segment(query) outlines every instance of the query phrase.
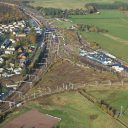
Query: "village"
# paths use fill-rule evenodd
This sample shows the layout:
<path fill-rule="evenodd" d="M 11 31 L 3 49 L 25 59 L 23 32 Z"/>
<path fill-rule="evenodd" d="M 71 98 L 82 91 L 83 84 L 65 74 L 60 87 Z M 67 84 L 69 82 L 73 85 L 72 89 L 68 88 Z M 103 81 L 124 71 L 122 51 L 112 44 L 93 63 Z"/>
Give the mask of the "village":
<path fill-rule="evenodd" d="M 34 20 L 32 23 L 32 19 L 28 19 L 30 20 L 23 20 L 15 22 L 8 24 L 0 24 L 0 39 L 1 37 L 0 46 L 0 78 L 10 77 L 14 75 L 18 75 L 22 74 L 23 69 L 29 66 L 32 60 L 32 58 L 35 53 L 35 51 L 37 47 L 36 41 L 38 37 L 38 36 L 42 34 L 42 29 L 35 27 Z"/>
<path fill-rule="evenodd" d="M 95 128 L 109 127 L 114 128 L 128 128 L 128 103 L 126 102 L 128 99 L 128 65 L 126 42 L 127 44 L 127 36 L 120 30 L 126 28 L 126 24 L 127 16 L 120 6 L 117 8 L 116 3 L 106 3 L 98 2 L 89 4 L 84 1 L 68 1 L 68 2 L 61 0 L 60 3 L 63 7 L 59 7 L 59 1 L 53 0 L 49 2 L 37 0 L 30 1 L 10 0 L 0 0 L 0 63 L 0 128 L 48 128 L 82 128 L 86 127 Z M 125 26 L 118 26 L 118 32 L 117 28 L 118 21 L 123 22 L 118 25 L 123 25 L 125 22 Z M 49 6 L 45 6 L 45 3 L 53 3 Z M 105 6 L 107 9 L 110 5 L 111 10 L 106 10 Z M 98 9 L 103 6 L 105 9 Z M 76 3 L 76 7 L 74 7 L 73 3 Z M 128 12 L 128 3 L 127 5 L 127 14 Z M 123 5 L 120 2 L 119 5 Z"/>

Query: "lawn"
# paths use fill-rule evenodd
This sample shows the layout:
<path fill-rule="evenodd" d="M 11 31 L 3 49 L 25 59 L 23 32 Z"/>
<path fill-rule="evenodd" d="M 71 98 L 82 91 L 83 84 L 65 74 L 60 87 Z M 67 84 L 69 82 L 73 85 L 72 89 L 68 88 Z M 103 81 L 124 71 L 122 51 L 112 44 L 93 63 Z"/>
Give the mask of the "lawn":
<path fill-rule="evenodd" d="M 87 100 L 82 96 L 78 93 L 72 92 L 71 93 L 67 93 L 59 94 L 49 97 L 41 99 L 37 102 L 38 101 L 28 103 L 28 104 L 19 110 L 18 110 L 14 113 L 13 113 L 8 117 L 7 121 L 3 123 L 0 127 L 7 123 L 10 119 L 15 117 L 26 111 L 31 110 L 29 109 L 35 108 L 39 110 L 40 112 L 47 113 L 54 116 L 61 118 L 60 128 L 104 128 L 124 128 L 109 116 L 103 112 L 97 107 Z"/>
<path fill-rule="evenodd" d="M 108 33 L 101 33 L 91 32 L 89 33 L 85 32 L 81 32 L 83 36 L 84 37 L 90 42 L 96 42 L 105 50 L 106 50 L 120 58 L 128 62 L 128 56 L 127 58 L 128 50 L 127 51 L 128 43 L 128 35 L 127 37 L 128 29 L 128 17 L 124 14 L 121 12 L 117 10 L 103 10 L 99 11 L 102 13 L 98 14 L 94 14 L 82 16 L 80 15 L 71 16 L 70 19 L 71 21 L 72 19 L 73 23 L 81 24 L 85 24 L 94 25 L 98 27 L 103 29 L 107 29 L 108 31 Z"/>

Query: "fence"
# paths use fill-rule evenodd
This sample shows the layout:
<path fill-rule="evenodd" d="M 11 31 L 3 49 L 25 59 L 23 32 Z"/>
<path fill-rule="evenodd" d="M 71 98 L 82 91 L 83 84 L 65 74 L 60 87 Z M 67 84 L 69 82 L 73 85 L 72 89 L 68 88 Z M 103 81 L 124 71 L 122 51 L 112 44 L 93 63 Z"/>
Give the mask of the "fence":
<path fill-rule="evenodd" d="M 21 100 L 26 101 L 34 100 L 34 99 L 44 96 L 51 95 L 59 93 L 62 93 L 68 91 L 77 91 L 78 89 L 87 88 L 91 88 L 89 87 L 93 88 L 94 86 L 94 90 L 96 88 L 102 89 L 102 87 L 105 88 L 110 88 L 108 89 L 112 88 L 127 87 L 128 87 L 128 83 L 126 83 L 123 81 L 119 82 L 115 82 L 113 83 L 110 81 L 106 81 L 106 83 L 98 83 L 97 81 L 94 83 L 79 84 L 67 83 L 69 84 L 64 84 L 64 83 L 60 86 L 55 87 L 57 88 L 52 89 L 48 87 L 44 88 L 44 90 L 43 91 L 39 90 L 34 92 L 30 95 L 28 95 L 20 96 Z"/>
<path fill-rule="evenodd" d="M 128 87 L 128 83 L 123 81 L 119 82 L 113 83 L 110 81 L 106 81 L 106 83 L 98 83 L 97 81 L 94 83 L 78 84 L 69 83 L 67 84 L 63 84 L 60 86 L 56 86 L 56 88 L 52 89 L 48 87 L 44 88 L 46 89 L 42 91 L 40 90 L 39 90 L 29 95 L 24 95 L 21 93 L 17 96 L 19 96 L 17 100 L 14 99 L 14 102 L 11 107 L 9 103 L 13 101 L 8 102 L 8 107 L 4 110 L 6 111 L 1 111 L 0 115 L 2 115 L 7 112 L 11 111 L 16 108 L 20 106 L 26 102 L 37 99 L 38 98 L 45 96 L 48 96 L 60 93 L 63 93 L 69 91 L 76 91 L 80 89 L 87 88 L 91 88 L 91 90 L 94 86 L 94 90 L 96 88 L 102 89 L 102 87 L 107 88 L 105 89 L 110 88 L 108 89 L 115 87 L 113 88 L 124 87 Z"/>

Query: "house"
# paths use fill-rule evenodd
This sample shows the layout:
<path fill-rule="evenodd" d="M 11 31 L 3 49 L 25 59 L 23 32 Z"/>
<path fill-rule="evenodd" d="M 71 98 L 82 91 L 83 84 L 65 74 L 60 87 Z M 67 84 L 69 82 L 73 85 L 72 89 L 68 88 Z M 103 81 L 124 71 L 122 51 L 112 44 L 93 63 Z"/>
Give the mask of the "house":
<path fill-rule="evenodd" d="M 13 25 L 16 25 L 16 22 L 14 22 Z"/>
<path fill-rule="evenodd" d="M 2 25 L 3 28 L 7 26 L 6 25 Z"/>
<path fill-rule="evenodd" d="M 13 74 L 7 74 L 6 78 L 7 77 L 10 77 L 15 75 Z"/>
<path fill-rule="evenodd" d="M 18 71 L 15 71 L 14 69 L 14 73 L 17 75 L 18 75 L 22 74 Z"/>
<path fill-rule="evenodd" d="M 8 71 L 13 71 L 13 70 L 12 66 L 11 68 L 7 68 Z"/>
<path fill-rule="evenodd" d="M 20 68 L 15 68 L 14 71 L 14 73 L 18 75 L 21 74 L 22 69 Z"/>
<path fill-rule="evenodd" d="M 10 24 L 10 25 L 7 26 L 12 27 L 14 26 Z"/>
<path fill-rule="evenodd" d="M 12 43 L 8 40 L 10 39 L 6 39 L 3 44 L 5 47 L 6 48 Z"/>
<path fill-rule="evenodd" d="M 25 27 L 27 28 L 24 28 L 24 33 L 28 34 L 30 32 L 30 28 L 29 27 Z"/>
<path fill-rule="evenodd" d="M 8 74 L 5 72 L 3 74 L 2 72 L 2 77 L 7 77 Z"/>
<path fill-rule="evenodd" d="M 16 41 L 12 39 L 9 40 L 14 44 L 16 43 Z"/>
<path fill-rule="evenodd" d="M 10 67 L 14 67 L 15 65 L 16 64 L 10 63 Z"/>
<path fill-rule="evenodd" d="M 13 51 L 11 51 L 5 50 L 5 53 L 6 55 L 13 54 Z"/>
<path fill-rule="evenodd" d="M 17 34 L 16 36 L 21 38 L 26 37 L 26 34 Z"/>
<path fill-rule="evenodd" d="M 43 33 L 41 32 L 43 31 L 40 30 L 36 31 L 36 33 L 37 34 L 41 35 Z"/>
<path fill-rule="evenodd" d="M 0 73 L 3 73 L 4 69 L 5 68 L 0 68 Z"/>
<path fill-rule="evenodd" d="M 16 35 L 16 32 L 13 32 L 13 35 Z"/>
<path fill-rule="evenodd" d="M 52 128 L 56 126 L 57 126 L 61 119 L 59 118 L 44 114 L 41 113 L 35 109 L 32 110 L 25 113 L 13 120 L 4 127 L 2 128 L 22 128 L 20 127 L 29 128 Z"/>
<path fill-rule="evenodd" d="M 10 28 L 9 31 L 12 32 L 14 31 Z"/>
<path fill-rule="evenodd" d="M 13 47 L 8 47 L 7 50 L 10 51 L 15 51 L 15 48 Z"/>
<path fill-rule="evenodd" d="M 20 47 L 18 50 L 18 53 L 22 53 L 23 51 Z"/>
<path fill-rule="evenodd" d="M 4 60 L 3 58 L 0 58 L 0 64 L 2 64 Z"/>
<path fill-rule="evenodd" d="M 5 46 L 3 45 L 0 46 L 2 47 L 0 48 L 5 49 Z"/>

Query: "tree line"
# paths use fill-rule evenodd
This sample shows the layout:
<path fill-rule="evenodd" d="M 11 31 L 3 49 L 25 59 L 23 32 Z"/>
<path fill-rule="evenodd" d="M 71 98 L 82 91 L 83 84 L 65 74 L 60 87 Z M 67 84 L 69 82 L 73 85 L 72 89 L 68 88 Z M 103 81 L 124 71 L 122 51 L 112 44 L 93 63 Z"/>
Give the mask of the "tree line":
<path fill-rule="evenodd" d="M 24 13 L 21 12 L 17 7 L 13 6 L 14 7 L 4 4 L 0 4 L 0 23 L 4 23 L 5 24 L 15 21 L 24 19 L 25 17 Z"/>
<path fill-rule="evenodd" d="M 103 33 L 108 32 L 108 30 L 101 28 L 98 27 L 94 25 L 82 24 L 77 24 L 78 28 L 80 31 L 91 32 L 102 32 Z"/>
<path fill-rule="evenodd" d="M 117 2 L 109 3 L 94 3 L 96 2 L 92 3 L 88 3 L 84 5 L 86 6 L 84 7 L 93 6 L 98 9 L 117 9 L 124 8 L 122 9 L 127 10 L 128 8 L 128 3 L 124 2 L 115 1 Z"/>
<path fill-rule="evenodd" d="M 110 115 L 116 118 L 118 118 L 119 117 L 121 113 L 119 112 L 120 111 L 116 109 L 109 104 L 107 103 L 103 100 L 102 99 L 99 103 L 99 106 Z"/>
<path fill-rule="evenodd" d="M 96 7 L 94 6 L 87 6 L 86 8 L 82 8 L 78 9 L 80 8 L 76 9 L 63 9 L 59 8 L 45 7 L 34 7 L 29 4 L 29 1 L 23 1 L 22 4 L 30 8 L 35 9 L 39 12 L 45 16 L 47 16 L 59 18 L 67 18 L 71 15 L 84 15 L 92 13 L 96 13 L 97 11 Z"/>
<path fill-rule="evenodd" d="M 97 9 L 95 7 L 91 6 L 85 9 L 67 9 L 53 8 L 38 7 L 35 8 L 44 15 L 47 16 L 55 17 L 60 18 L 68 18 L 70 14 L 71 15 L 87 15 L 85 14 L 93 13 L 97 12 Z"/>

